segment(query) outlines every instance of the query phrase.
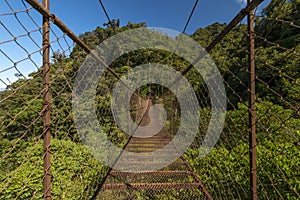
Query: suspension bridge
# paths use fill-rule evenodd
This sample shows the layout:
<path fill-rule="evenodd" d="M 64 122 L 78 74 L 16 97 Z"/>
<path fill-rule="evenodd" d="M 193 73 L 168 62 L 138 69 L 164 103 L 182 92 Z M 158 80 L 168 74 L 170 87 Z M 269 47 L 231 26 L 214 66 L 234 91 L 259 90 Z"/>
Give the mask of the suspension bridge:
<path fill-rule="evenodd" d="M 159 41 L 154 37 L 144 34 L 124 38 L 137 43 L 137 39 L 148 47 L 128 52 L 117 45 L 123 42 L 122 33 L 137 30 L 148 30 L 145 24 L 132 24 L 120 28 L 118 20 L 111 20 L 103 2 L 99 0 L 108 22 L 104 28 L 99 27 L 93 31 L 78 36 L 57 16 L 50 11 L 51 0 L 20 0 L 15 2 L 3 0 L 0 11 L 0 84 L 0 130 L 1 136 L 0 199 L 191 199 L 300 199 L 299 165 L 300 109 L 300 48 L 299 44 L 300 30 L 300 4 L 298 0 L 271 0 L 261 14 L 256 9 L 264 0 L 249 0 L 246 6 L 226 25 L 217 23 L 198 30 L 189 37 L 204 46 L 205 50 L 193 52 L 198 46 L 191 43 L 184 49 L 185 34 L 198 2 L 194 4 L 182 32 L 175 38 L 152 30 L 159 37 Z M 164 77 L 161 81 L 169 84 L 144 83 L 136 89 L 131 85 L 140 75 L 147 82 L 153 69 L 151 63 L 158 63 L 159 67 L 168 66 L 169 70 L 161 71 L 155 75 Z M 113 111 L 114 91 L 117 84 L 125 86 L 121 91 L 128 102 L 125 106 Z M 222 80 L 222 87 L 211 87 L 219 84 L 213 71 L 197 70 L 196 65 L 208 66 L 210 56 Z M 206 138 L 207 132 L 214 132 L 219 125 L 216 115 L 225 120 L 219 137 Z M 155 49 L 146 45 L 153 44 L 164 46 L 162 41 L 174 51 L 168 53 L 165 48 Z M 226 113 L 219 112 L 213 105 L 221 105 L 223 100 L 227 104 Z M 213 98 L 215 93 L 222 93 L 223 87 L 227 97 L 222 100 Z M 205 156 L 201 157 L 204 145 L 213 146 Z M 86 105 L 77 104 L 77 95 L 82 95 Z M 116 45 L 108 42 L 113 36 L 120 39 Z M 149 68 L 137 72 L 133 70 L 143 65 Z M 92 73 L 79 69 L 86 64 Z M 93 87 L 89 83 L 95 76 L 97 80 Z M 187 99 L 185 107 L 180 103 L 180 99 Z M 183 134 L 176 139 L 176 133 L 180 130 Z M 179 50 L 187 54 L 187 58 L 180 55 Z M 89 119 L 93 113 L 97 123 Z M 180 76 L 172 75 L 170 71 L 176 71 Z M 108 140 L 98 140 L 99 134 Z M 184 80 L 191 86 L 182 86 Z M 115 51 L 105 52 L 104 47 Z M 114 105 L 124 104 L 124 99 Z M 89 146 L 96 144 L 100 149 Z M 242 23 L 247 16 L 247 24 Z M 115 148 L 106 148 L 106 144 Z"/>

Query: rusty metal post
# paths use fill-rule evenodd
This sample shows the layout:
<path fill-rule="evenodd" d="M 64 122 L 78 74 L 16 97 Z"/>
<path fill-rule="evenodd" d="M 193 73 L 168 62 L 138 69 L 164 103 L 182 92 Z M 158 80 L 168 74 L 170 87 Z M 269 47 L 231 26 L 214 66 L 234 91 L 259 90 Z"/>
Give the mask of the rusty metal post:
<path fill-rule="evenodd" d="M 131 112 L 131 100 L 130 91 L 127 87 L 127 97 L 128 103 L 127 107 L 128 111 L 127 121 L 128 127 L 127 127 L 128 129 L 127 134 L 131 134 L 130 129 L 131 127 L 130 126 L 131 114 L 130 110 Z M 129 73 L 127 73 L 127 78 L 128 82 L 130 80 Z M 129 66 L 129 62 L 127 62 L 127 66 Z"/>
<path fill-rule="evenodd" d="M 49 17 L 43 17 L 43 91 L 44 89 L 43 98 L 43 124 L 44 146 L 44 199 L 46 200 L 50 200 L 51 198 L 51 182 L 50 165 L 51 167 L 50 158 L 50 67 L 49 69 L 50 61 L 50 48 L 49 50 L 50 42 L 50 28 Z M 43 0 L 43 5 L 48 11 L 49 9 L 49 0 Z"/>
<path fill-rule="evenodd" d="M 252 200 L 256 200 L 258 199 L 257 194 L 257 182 L 256 159 L 257 158 L 256 151 L 256 127 L 255 104 L 256 99 L 255 86 L 255 43 L 254 36 L 255 38 L 254 27 L 254 11 L 250 10 L 248 14 L 248 47 L 249 55 L 248 59 L 249 81 L 249 125 L 250 131 L 249 136 L 250 158 L 250 184 L 251 192 L 250 190 L 251 198 Z M 252 1 L 253 0 L 248 0 L 248 6 Z"/>

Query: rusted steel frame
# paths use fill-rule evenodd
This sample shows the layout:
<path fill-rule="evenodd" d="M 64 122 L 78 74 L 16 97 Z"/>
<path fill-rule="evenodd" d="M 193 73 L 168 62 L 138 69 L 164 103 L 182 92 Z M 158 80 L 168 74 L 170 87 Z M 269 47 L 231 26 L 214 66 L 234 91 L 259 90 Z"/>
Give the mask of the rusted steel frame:
<path fill-rule="evenodd" d="M 137 153 L 149 153 L 157 151 L 155 150 L 160 150 L 158 149 L 130 149 L 126 148 L 127 151 Z M 171 153 L 176 152 L 178 151 L 170 150 L 166 150 L 165 152 Z"/>
<path fill-rule="evenodd" d="M 27 2 L 41 14 L 45 17 L 48 18 L 66 34 L 74 41 L 83 49 L 88 53 L 95 59 L 100 63 L 105 66 L 106 69 L 118 79 L 127 87 L 130 89 L 129 86 L 122 81 L 117 73 L 111 68 L 96 54 L 74 33 L 56 16 L 55 15 L 50 13 L 50 11 L 46 9 L 46 7 L 42 5 L 39 1 L 35 0 L 26 0 Z"/>
<path fill-rule="evenodd" d="M 169 143 L 171 141 L 170 139 L 158 138 L 144 138 L 144 141 L 140 139 L 136 139 L 136 138 L 131 142 L 136 143 L 144 142 L 142 143 L 148 142 L 150 145 L 150 142 L 156 143 L 160 142 L 161 143 L 167 143 L 165 142 Z"/>
<path fill-rule="evenodd" d="M 191 175 L 191 172 L 187 171 L 152 171 L 146 172 L 148 171 L 142 172 L 128 172 L 112 171 L 111 174 L 113 176 L 120 176 L 118 177 L 125 176 L 143 176 L 147 175 L 156 176 L 171 176 L 169 175 L 178 176 L 186 176 Z"/>
<path fill-rule="evenodd" d="M 127 146 L 126 150 L 135 150 L 144 151 L 142 150 L 149 151 L 154 151 L 162 148 L 163 147 L 165 146 Z M 163 150 L 166 152 L 179 152 L 176 150 L 173 149 L 175 148 L 167 147 Z"/>
<path fill-rule="evenodd" d="M 255 9 L 258 5 L 264 1 L 265 0 L 252 0 L 251 3 L 248 4 L 246 8 L 242 9 L 233 19 L 224 29 L 209 45 L 206 49 L 207 52 L 209 52 L 236 26 L 250 11 Z M 181 73 L 183 76 L 191 70 L 195 64 L 199 62 L 203 57 L 205 54 L 205 52 L 201 52 L 195 60 Z M 172 84 L 172 85 L 176 83 L 176 82 L 180 80 L 180 77 L 178 77 Z"/>
<path fill-rule="evenodd" d="M 183 162 L 189 171 L 190 171 L 191 175 L 197 183 L 198 183 L 201 190 L 205 195 L 208 200 L 212 200 L 212 197 L 205 186 L 195 173 L 193 169 L 189 164 L 185 158 L 183 157 L 185 156 L 180 156 L 180 158 Z M 177 150 L 178 151 L 179 151 L 177 147 L 176 146 L 175 144 L 174 146 Z"/>
<path fill-rule="evenodd" d="M 131 184 L 127 183 L 122 183 L 118 184 L 107 184 L 103 185 L 102 189 L 104 190 L 113 189 L 156 189 L 154 190 L 161 189 L 198 189 L 200 185 L 198 184 L 200 183 L 135 183 Z"/>
<path fill-rule="evenodd" d="M 163 145 L 158 145 L 154 146 L 150 145 L 145 145 L 145 146 L 142 144 L 139 145 L 141 146 L 133 145 L 131 147 L 131 143 L 130 145 L 128 145 L 126 149 L 129 150 L 129 149 L 134 150 L 156 150 L 161 148 L 165 146 Z M 170 151 L 174 151 L 174 148 L 172 147 L 167 147 L 163 150 Z M 176 150 L 175 150 L 176 152 L 178 151 Z"/>
<path fill-rule="evenodd" d="M 191 175 L 194 179 L 198 183 L 201 190 L 205 195 L 208 200 L 212 200 L 212 197 L 205 186 L 195 173 L 193 169 L 189 164 L 186 159 L 185 159 L 183 155 L 180 157 L 181 159 L 185 164 L 185 165 L 189 171 L 190 171 Z M 178 147 L 177 149 L 176 145 L 173 146 L 178 150 Z"/>
<path fill-rule="evenodd" d="M 166 155 L 160 155 L 154 157 L 156 158 L 174 158 L 174 155 L 168 155 L 164 154 Z M 121 157 L 124 158 L 122 159 L 127 158 L 127 159 L 134 158 L 135 160 L 136 157 L 132 155 L 126 155 Z M 142 156 L 138 158 L 142 158 L 141 157 L 146 159 L 147 158 L 151 158 L 155 156 L 151 155 L 145 154 L 146 155 L 142 155 Z"/>
<path fill-rule="evenodd" d="M 108 178 L 109 176 L 112 171 L 112 170 L 122 155 L 123 153 L 123 151 L 121 151 L 121 152 L 117 158 L 116 159 L 113 165 L 109 170 L 107 174 L 104 178 L 102 182 L 99 185 L 99 186 L 94 194 L 92 198 L 93 200 L 96 199 L 104 184 Z M 127 142 L 124 146 L 123 148 L 126 149 L 126 148 L 129 144 L 134 134 L 134 133 L 140 125 L 142 121 L 146 114 L 146 112 L 145 110 L 145 114 L 144 112 L 141 119 L 138 123 L 138 125 L 133 131 L 133 132 L 130 136 Z M 148 98 L 147 108 L 146 110 L 148 110 L 149 106 L 149 100 Z"/>
<path fill-rule="evenodd" d="M 44 181 L 43 179 L 44 184 L 43 197 L 46 200 L 51 200 L 51 182 L 50 165 L 51 167 L 50 158 L 50 103 L 50 26 L 49 17 L 45 16 L 43 18 L 43 26 L 42 30 L 43 36 L 42 35 L 43 41 L 42 40 L 43 50 L 43 132 L 44 140 L 43 144 L 44 152 Z M 43 0 L 43 5 L 48 11 L 49 9 L 50 0 Z"/>
<path fill-rule="evenodd" d="M 147 144 L 155 144 L 159 142 L 163 144 L 168 143 L 172 140 L 171 139 L 162 137 L 161 138 L 153 137 L 153 136 L 150 138 L 134 138 L 134 140 L 132 140 L 133 144 L 138 143 L 142 143 L 142 141 L 144 145 L 144 143 Z"/>
<path fill-rule="evenodd" d="M 163 139 L 161 140 L 167 140 L 171 141 L 173 139 L 170 137 L 164 137 L 160 135 L 155 135 L 153 136 L 148 138 L 144 138 L 144 139 L 151 140 L 155 140 L 155 139 L 159 140 Z M 137 141 L 139 138 L 136 138 Z"/>
<path fill-rule="evenodd" d="M 143 164 L 148 166 L 151 165 L 155 166 L 159 164 L 160 165 L 164 164 L 165 165 L 168 167 L 173 166 L 186 166 L 184 162 L 174 162 L 170 164 L 171 163 L 165 162 L 148 162 L 150 161 L 145 162 L 141 161 L 142 162 L 118 162 L 119 165 L 127 164 L 134 165 L 138 165 Z"/>
<path fill-rule="evenodd" d="M 143 140 L 140 138 L 136 138 L 132 141 L 134 142 L 138 142 L 142 141 L 145 142 L 143 141 L 148 142 L 160 142 L 160 140 L 163 144 L 165 142 L 169 142 L 173 139 L 172 138 L 161 136 L 154 136 L 147 138 L 142 138 L 145 140 Z"/>
<path fill-rule="evenodd" d="M 256 125 L 255 102 L 256 97 L 255 86 L 255 44 L 254 21 L 254 11 L 252 8 L 248 13 L 248 53 L 249 51 L 248 60 L 249 83 L 249 139 L 250 161 L 250 192 L 251 198 L 252 200 L 256 200 L 258 199 L 257 194 L 257 184 L 256 161 L 257 155 L 256 148 Z M 248 5 L 252 3 L 254 0 L 248 0 Z"/>
<path fill-rule="evenodd" d="M 182 161 L 186 164 L 185 165 L 191 173 L 192 177 L 199 183 L 202 191 L 204 193 L 208 200 L 212 200 L 213 199 L 212 197 L 205 186 L 199 178 L 195 173 L 193 169 L 182 155 L 181 157 Z"/>
<path fill-rule="evenodd" d="M 167 141 L 161 140 L 163 141 L 155 140 L 148 140 L 144 139 L 146 140 L 145 142 L 139 141 L 131 141 L 130 146 L 137 146 L 141 145 L 154 147 L 159 146 L 164 146 L 170 142 L 170 140 L 165 140 Z"/>

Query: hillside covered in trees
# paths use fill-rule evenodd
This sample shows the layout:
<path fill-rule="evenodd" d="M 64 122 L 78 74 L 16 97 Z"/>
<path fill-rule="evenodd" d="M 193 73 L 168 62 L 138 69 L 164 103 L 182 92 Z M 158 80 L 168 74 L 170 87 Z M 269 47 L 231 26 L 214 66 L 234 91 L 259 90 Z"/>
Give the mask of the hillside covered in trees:
<path fill-rule="evenodd" d="M 300 116 L 299 112 L 300 100 L 300 0 L 286 1 L 283 6 L 279 0 L 274 0 L 262 11 L 262 16 L 256 18 L 255 31 L 257 36 L 255 41 L 257 82 L 256 86 L 257 102 L 258 165 L 259 191 L 259 199 L 298 199 L 300 192 L 299 170 L 300 166 Z M 217 145 L 208 156 L 202 159 L 198 158 L 200 141 L 195 141 L 185 156 L 215 199 L 229 198 L 234 199 L 248 199 L 250 187 L 249 181 L 248 112 L 248 95 L 247 46 L 247 25 L 241 23 L 231 31 L 220 44 L 215 47 L 210 54 L 223 76 L 228 99 L 228 111 L 223 132 Z M 31 73 L 28 79 L 22 78 L 8 86 L 6 90 L 0 92 L 0 137 L 1 141 L 0 188 L 4 188 L 0 193 L 0 199 L 30 199 L 33 195 L 37 199 L 42 198 L 43 160 L 42 138 L 43 134 L 42 119 L 42 68 L 37 72 Z M 99 162 L 91 155 L 80 141 L 74 124 L 72 112 L 72 94 L 74 81 L 79 68 L 88 54 L 76 44 L 69 56 L 60 51 L 53 53 L 51 65 L 51 141 L 52 163 L 51 168 L 53 184 L 53 199 L 86 199 L 92 196 L 98 185 L 106 175 L 108 168 Z M 117 79 L 108 71 L 99 79 L 97 95 L 95 99 L 98 118 L 104 132 L 111 141 L 122 148 L 129 137 L 117 127 L 110 109 L 111 89 Z M 151 49 L 141 49 L 141 50 L 124 54 L 109 66 L 121 76 L 135 66 L 150 63 L 158 63 L 167 65 L 181 72 L 190 64 L 184 59 L 166 51 Z M 145 23 L 129 23 L 122 28 L 117 20 L 79 36 L 89 47 L 94 48 L 109 37 L 127 30 L 146 27 Z M 201 126 L 198 134 L 200 139 L 205 133 L 210 116 L 208 92 L 199 74 L 194 69 L 185 76 L 194 88 L 201 106 Z M 205 47 L 225 28 L 226 24 L 215 23 L 207 27 L 199 29 L 189 36 Z M 175 115 L 170 102 L 162 96 L 164 88 L 154 84 L 151 88 L 159 102 L 165 103 L 170 116 Z M 177 126 L 176 120 L 166 122 L 166 127 Z M 138 91 L 146 97 L 148 85 Z M 284 22 L 293 22 L 293 26 Z M 271 19 L 281 19 L 283 22 Z"/>

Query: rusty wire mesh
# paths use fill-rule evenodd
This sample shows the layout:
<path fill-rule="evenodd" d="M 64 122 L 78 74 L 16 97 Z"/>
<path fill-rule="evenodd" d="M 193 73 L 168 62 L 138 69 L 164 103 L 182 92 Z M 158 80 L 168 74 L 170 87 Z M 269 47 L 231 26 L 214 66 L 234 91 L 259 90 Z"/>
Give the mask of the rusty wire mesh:
<path fill-rule="evenodd" d="M 0 116 L 1 148 L 1 176 L 0 199 L 41 199 L 43 195 L 43 184 L 44 174 L 43 159 L 45 155 L 43 151 L 43 127 L 42 123 L 43 109 L 43 83 L 42 54 L 46 46 L 42 46 L 42 16 L 25 1 L 12 2 L 8 0 L 1 2 L 0 26 L 1 32 L 0 56 L 1 60 L 0 78 L 1 84 Z M 74 42 L 56 26 L 50 23 L 51 77 L 50 81 L 51 87 L 51 119 L 55 126 L 51 126 L 51 159 L 52 197 L 56 199 L 71 198 L 77 197 L 88 198 L 91 191 L 95 190 L 93 182 L 98 182 L 101 178 L 101 174 L 105 172 L 105 168 L 94 159 L 82 145 L 75 144 L 76 139 L 71 115 L 70 104 L 72 85 L 73 71 L 69 67 L 57 69 L 58 63 L 62 64 L 68 60 L 74 47 Z M 93 169 L 89 175 L 85 172 Z M 86 155 L 85 158 L 79 155 Z"/>
<path fill-rule="evenodd" d="M 133 172 L 128 172 L 121 170 L 111 170 L 105 180 L 100 186 L 99 190 L 95 195 L 95 199 L 179 199 L 210 199 L 210 196 L 198 177 L 194 174 L 193 170 L 183 157 L 178 158 L 176 161 L 170 164 L 166 162 L 166 158 L 171 156 L 172 152 L 177 151 L 174 145 L 168 148 L 165 153 L 161 153 L 157 157 L 149 155 L 143 155 L 137 162 L 134 156 L 122 153 L 115 165 L 122 169 L 123 166 L 126 170 L 127 165 L 136 165 L 132 168 Z M 163 128 L 159 133 L 151 137 L 143 138 L 136 137 L 133 135 L 129 140 L 124 149 L 129 152 L 144 153 L 153 152 L 162 148 L 166 145 L 172 142 L 172 136 L 166 128 Z M 149 111 L 150 108 L 154 103 L 152 98 L 145 100 L 139 98 L 140 104 L 133 104 L 135 105 L 139 105 L 142 107 L 135 112 L 136 116 L 136 120 L 141 119 L 141 125 L 148 124 L 150 120 Z M 157 171 L 153 171 L 143 170 L 143 167 L 148 166 L 153 167 L 165 162 L 165 167 Z"/>
<path fill-rule="evenodd" d="M 300 124 L 299 117 L 299 53 L 299 21 L 287 21 L 288 16 L 279 16 L 282 12 L 289 10 L 292 16 L 299 12 L 299 2 L 295 8 L 289 1 L 274 1 L 268 5 L 268 12 L 278 11 L 276 15 L 262 13 L 255 15 L 255 55 L 256 71 L 255 75 L 256 87 L 256 95 L 255 104 L 256 108 L 257 152 L 257 194 L 259 199 L 299 199 L 299 193 L 299 141 L 299 128 Z M 211 52 L 212 56 L 223 76 L 228 98 L 228 109 L 224 129 L 217 146 L 208 156 L 193 164 L 194 168 L 201 179 L 215 199 L 249 199 L 250 198 L 249 134 L 248 104 L 249 100 L 249 71 L 247 65 L 248 43 L 247 39 L 248 34 L 246 25 L 240 24 L 219 43 Z M 197 148 L 191 148 L 187 155 L 192 161 L 197 153 Z M 201 93 L 199 93 L 200 99 L 205 99 Z M 286 29 L 290 29 L 289 33 L 283 33 Z M 204 110 L 204 116 L 210 113 Z"/>
<path fill-rule="evenodd" d="M 160 171 L 133 173 L 111 170 L 94 158 L 81 143 L 74 124 L 72 109 L 72 96 L 74 81 L 80 66 L 88 54 L 77 44 L 51 22 L 50 27 L 51 54 L 50 75 L 51 97 L 51 191 L 53 199 L 204 199 L 208 198 L 203 188 L 207 189 L 214 199 L 250 199 L 249 125 L 248 112 L 249 93 L 248 46 L 248 33 L 246 24 L 240 23 L 230 32 L 211 50 L 210 54 L 221 72 L 227 93 L 227 105 L 226 124 L 217 145 L 208 156 L 198 159 L 199 150 L 208 126 L 211 112 L 209 96 L 209 92 L 196 69 L 191 69 L 185 76 L 194 88 L 200 107 L 201 118 L 199 132 L 195 140 L 185 155 Z M 0 95 L 1 166 L 0 199 L 39 199 L 43 197 L 43 128 L 42 123 L 43 107 L 42 52 L 46 47 L 42 45 L 42 30 L 41 15 L 25 1 L 12 4 L 5 0 L 0 11 L 0 28 L 1 32 L 0 49 L 1 66 L 0 71 L 1 88 Z M 286 16 L 256 14 L 255 38 L 256 88 L 257 167 L 257 178 L 258 198 L 263 199 L 296 199 L 300 198 L 299 179 L 300 96 L 299 47 L 299 21 L 289 21 Z M 110 108 L 111 94 L 114 84 L 119 80 L 107 70 L 99 80 L 96 99 L 98 120 L 108 138 L 116 145 L 130 151 L 137 152 L 153 151 L 160 148 L 170 141 L 180 124 L 180 117 L 178 103 L 174 94 L 166 93 L 167 88 L 155 86 L 157 102 L 163 104 L 168 112 L 168 121 L 164 128 L 166 134 L 147 139 L 131 138 L 117 127 Z M 97 32 L 80 35 L 80 39 L 91 48 L 105 39 L 119 32 L 133 28 L 126 27 L 109 31 L 99 28 Z M 138 64 L 134 59 L 136 54 L 153 54 L 158 53 L 150 50 L 142 52 L 124 55 L 111 65 L 114 69 L 118 69 L 116 73 L 121 76 L 131 67 Z M 147 62 L 167 64 L 177 70 L 182 70 L 190 65 L 176 56 L 169 61 L 166 52 L 159 52 L 159 56 L 142 60 Z M 146 104 L 137 104 L 137 95 L 131 99 L 132 116 L 136 121 L 140 120 Z M 283 10 L 290 9 L 292 15 L 299 12 L 299 7 L 290 8 L 290 1 L 272 1 L 269 6 L 270 10 L 275 7 Z M 210 46 L 198 35 L 204 30 L 199 29 L 192 37 L 205 47 Z M 209 35 L 213 40 L 226 26 L 218 25 L 215 35 Z M 274 39 L 286 29 L 292 29 L 287 35 L 282 35 L 280 40 Z M 11 27 L 11 23 L 18 24 L 18 29 Z M 136 92 L 145 98 L 143 91 Z"/>

